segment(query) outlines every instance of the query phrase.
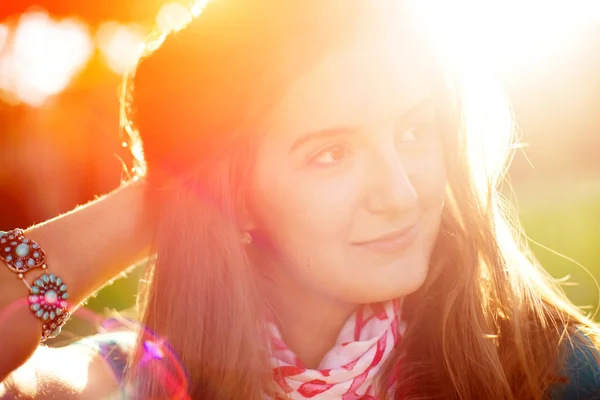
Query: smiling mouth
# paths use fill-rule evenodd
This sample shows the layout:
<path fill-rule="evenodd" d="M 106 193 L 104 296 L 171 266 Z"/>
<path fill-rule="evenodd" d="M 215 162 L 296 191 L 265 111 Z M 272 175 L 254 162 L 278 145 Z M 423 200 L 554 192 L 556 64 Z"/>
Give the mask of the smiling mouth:
<path fill-rule="evenodd" d="M 351 243 L 353 246 L 373 251 L 387 253 L 397 253 L 406 250 L 414 241 L 418 234 L 419 228 L 419 223 L 415 221 L 415 223 L 403 229 L 380 236 L 372 240 Z"/>

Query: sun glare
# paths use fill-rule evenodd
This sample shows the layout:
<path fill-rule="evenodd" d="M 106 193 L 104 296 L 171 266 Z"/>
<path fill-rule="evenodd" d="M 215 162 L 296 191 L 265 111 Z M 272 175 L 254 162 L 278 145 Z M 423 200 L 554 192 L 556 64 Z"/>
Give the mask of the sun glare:
<path fill-rule="evenodd" d="M 590 27 L 590 33 L 600 25 L 600 0 L 506 0 L 501 2 L 488 0 L 418 0 L 407 3 L 416 10 L 417 22 L 429 36 L 449 68 L 474 61 L 523 75 L 534 66 L 536 71 L 542 72 L 549 58 L 564 55 L 579 42 L 580 34 Z M 142 51 L 148 28 L 135 24 L 122 24 L 111 21 L 100 24 L 93 44 L 87 25 L 76 19 L 55 20 L 42 10 L 23 13 L 16 26 L 0 22 L 0 92 L 5 101 L 24 102 L 31 105 L 40 105 L 49 97 L 62 91 L 89 59 L 96 45 L 109 69 L 121 76 L 133 67 Z M 178 1 L 164 3 L 156 16 L 156 27 L 163 34 L 180 28 L 202 12 L 209 0 L 197 0 L 189 7 Z M 566 55 L 560 62 L 569 62 Z"/>
<path fill-rule="evenodd" d="M 536 0 L 506 0 L 501 2 L 486 0 L 459 0 L 451 2 L 440 0 L 422 0 L 412 3 L 427 32 L 437 44 L 438 50 L 454 57 L 474 57 L 483 58 L 497 66 L 507 66 L 518 67 L 528 63 L 537 61 L 550 51 L 556 52 L 572 46 L 577 35 L 589 27 L 595 28 L 600 21 L 600 3 L 596 0 L 556 0 L 552 1 Z"/>

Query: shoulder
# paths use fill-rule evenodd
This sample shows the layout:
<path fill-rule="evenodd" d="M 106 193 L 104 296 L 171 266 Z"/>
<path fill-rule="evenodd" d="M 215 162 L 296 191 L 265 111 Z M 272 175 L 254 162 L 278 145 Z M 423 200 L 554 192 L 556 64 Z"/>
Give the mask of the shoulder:
<path fill-rule="evenodd" d="M 579 399 L 583 400 L 600 399 L 600 350 L 588 336 L 578 331 L 565 341 L 563 348 L 565 353 L 562 375 L 566 378 L 566 382 L 557 387 L 552 396 L 552 400 L 565 399 Z"/>
<path fill-rule="evenodd" d="M 87 337 L 73 344 L 75 346 L 81 346 L 93 353 L 103 362 L 108 366 L 113 374 L 115 379 L 120 382 L 122 377 L 125 372 L 127 363 L 129 356 L 134 351 L 137 339 L 137 333 L 132 331 L 124 331 L 120 332 L 103 333 Z"/>
<path fill-rule="evenodd" d="M 56 348 L 40 346 L 29 360 L 22 366 L 13 372 L 4 382 L 0 383 L 0 399 L 38 400 L 51 399 L 71 400 L 70 399 L 87 400 L 112 399 L 119 398 L 121 375 L 124 371 L 128 355 L 135 347 L 136 334 L 131 332 L 118 332 L 120 333 L 101 334 L 88 337 L 67 346 Z"/>

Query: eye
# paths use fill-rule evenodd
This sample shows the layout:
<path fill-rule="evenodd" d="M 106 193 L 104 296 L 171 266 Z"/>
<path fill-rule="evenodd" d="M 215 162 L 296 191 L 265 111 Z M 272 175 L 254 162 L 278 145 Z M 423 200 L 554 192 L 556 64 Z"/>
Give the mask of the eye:
<path fill-rule="evenodd" d="M 412 142 L 417 140 L 417 135 L 415 131 L 417 129 L 414 127 L 410 127 L 402 132 L 401 139 L 402 142 Z"/>
<path fill-rule="evenodd" d="M 406 128 L 401 131 L 400 141 L 403 143 L 407 143 L 432 140 L 436 138 L 436 133 L 435 124 L 432 122 L 422 122 L 413 124 Z"/>
<path fill-rule="evenodd" d="M 336 145 L 331 145 L 319 151 L 315 154 L 309 158 L 309 163 L 319 166 L 331 166 L 337 164 L 345 159 L 351 155 L 349 148 L 345 145 L 341 144 L 334 144 Z"/>

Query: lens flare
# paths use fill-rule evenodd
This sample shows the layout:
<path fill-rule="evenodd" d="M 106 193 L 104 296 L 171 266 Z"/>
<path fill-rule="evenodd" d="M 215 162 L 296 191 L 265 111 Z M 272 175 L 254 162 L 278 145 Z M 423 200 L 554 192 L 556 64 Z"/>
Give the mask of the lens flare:
<path fill-rule="evenodd" d="M 0 52 L 2 52 L 2 50 L 7 41 L 8 37 L 9 31 L 8 27 L 6 25 L 0 24 Z"/>
<path fill-rule="evenodd" d="M 193 17 L 196 17 L 201 14 L 202 11 L 206 5 L 210 0 L 198 0 L 194 1 L 190 8 L 192 13 Z"/>
<path fill-rule="evenodd" d="M 190 399 L 187 394 L 188 380 L 180 359 L 171 347 L 168 341 L 145 327 L 136 319 L 137 313 L 131 310 L 109 312 L 109 316 L 97 313 L 87 308 L 81 307 L 74 312 L 73 317 L 79 321 L 78 327 L 82 327 L 81 323 L 85 322 L 94 328 L 98 334 L 84 337 L 74 343 L 78 347 L 70 346 L 76 352 L 80 350 L 82 346 L 88 349 L 91 357 L 101 355 L 107 371 L 113 371 L 114 383 L 124 383 L 124 392 L 135 391 L 135 382 L 122 382 L 123 377 L 136 359 L 135 368 L 149 372 L 157 376 L 169 399 Z M 27 307 L 26 298 L 18 304 L 15 304 L 0 313 L 0 322 L 4 321 L 19 307 Z M 139 342 L 141 346 L 138 358 L 132 358 Z M 69 336 L 69 331 L 65 330 L 62 336 Z M 72 343 L 72 334 L 68 341 Z M 134 384 L 130 389 L 128 383 Z M 79 375 L 84 378 L 83 372 Z M 54 342 L 60 347 L 60 343 Z"/>
<path fill-rule="evenodd" d="M 146 32 L 144 28 L 136 24 L 123 25 L 113 21 L 102 23 L 96 34 L 96 43 L 108 67 L 114 72 L 120 75 L 124 74 L 133 68 L 142 52 Z"/>
<path fill-rule="evenodd" d="M 187 394 L 188 384 L 187 377 L 180 360 L 170 347 L 167 341 L 163 338 L 153 334 L 149 329 L 139 331 L 142 336 L 147 339 L 143 341 L 143 353 L 142 358 L 139 362 L 139 368 L 147 368 L 152 371 L 155 377 L 160 380 L 165 390 L 170 394 L 169 398 L 176 399 L 190 399 Z"/>
<path fill-rule="evenodd" d="M 87 62 L 91 55 L 93 47 L 86 24 L 74 19 L 66 19 L 59 21 L 52 20 L 47 13 L 40 11 L 26 13 L 22 16 L 14 33 L 14 38 L 9 50 L 5 53 L 0 61 L 0 88 L 8 92 L 12 92 L 21 101 L 30 105 L 39 106 L 50 96 L 62 91 Z"/>
<path fill-rule="evenodd" d="M 161 7 L 157 16 L 156 21 L 158 29 L 162 32 L 165 33 L 181 29 L 184 26 L 192 20 L 192 13 L 190 9 L 182 4 L 178 3 L 167 3 Z"/>
<path fill-rule="evenodd" d="M 144 342 L 144 348 L 149 356 L 155 359 L 160 359 L 164 358 L 164 354 L 163 350 L 164 342 L 162 341 L 147 340 L 145 341 Z"/>

